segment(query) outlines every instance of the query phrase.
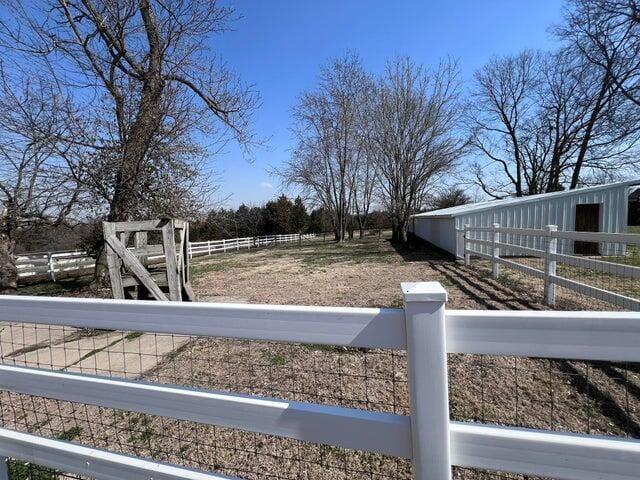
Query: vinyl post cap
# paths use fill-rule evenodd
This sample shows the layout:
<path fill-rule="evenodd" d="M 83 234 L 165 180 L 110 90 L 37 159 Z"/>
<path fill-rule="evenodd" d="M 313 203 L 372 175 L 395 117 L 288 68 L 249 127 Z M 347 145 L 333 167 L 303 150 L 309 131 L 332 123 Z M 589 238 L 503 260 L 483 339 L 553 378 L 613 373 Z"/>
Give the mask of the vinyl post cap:
<path fill-rule="evenodd" d="M 401 287 L 405 302 L 447 302 L 447 293 L 443 286 L 438 282 L 402 282 Z"/>

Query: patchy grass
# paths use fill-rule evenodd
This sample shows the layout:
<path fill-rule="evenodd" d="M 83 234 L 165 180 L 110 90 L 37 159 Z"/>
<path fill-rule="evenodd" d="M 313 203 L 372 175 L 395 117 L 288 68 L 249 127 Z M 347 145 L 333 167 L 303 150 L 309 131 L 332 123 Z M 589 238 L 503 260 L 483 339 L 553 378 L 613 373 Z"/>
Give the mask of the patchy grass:
<path fill-rule="evenodd" d="M 70 442 L 80 436 L 82 432 L 81 428 L 77 426 L 74 426 L 65 431 L 60 435 L 58 437 L 59 440 L 68 441 Z"/>
<path fill-rule="evenodd" d="M 217 254 L 210 257 L 203 257 L 192 259 L 191 268 L 191 274 L 192 278 L 197 278 L 209 272 L 222 272 L 228 268 L 237 267 L 241 267 L 234 260 L 231 253 L 224 254 Z"/>
<path fill-rule="evenodd" d="M 142 336 L 143 334 L 144 336 L 144 332 L 134 331 L 136 332 L 131 332 L 125 335 L 125 339 L 128 340 L 133 340 Z"/>
<path fill-rule="evenodd" d="M 458 263 L 445 253 L 434 250 L 423 243 L 416 242 L 402 248 L 392 244 L 388 237 L 369 237 L 340 243 L 317 241 L 306 245 L 235 253 L 233 263 L 222 260 L 224 268 L 212 269 L 194 276 L 194 291 L 200 296 L 221 296 L 247 298 L 252 303 L 378 307 L 401 307 L 403 302 L 399 283 L 407 281 L 439 281 L 449 290 L 450 308 L 542 308 L 525 292 L 518 292 L 517 298 L 513 291 L 496 282 L 488 280 L 486 274 Z M 214 255 L 210 260 L 218 261 Z"/>
<path fill-rule="evenodd" d="M 14 460 L 8 460 L 7 463 L 10 480 L 57 480 L 58 477 L 55 470 L 49 468 L 36 466 L 29 463 L 24 463 Z"/>
<path fill-rule="evenodd" d="M 75 278 L 68 278 L 55 282 L 45 281 L 41 283 L 36 283 L 28 285 L 19 286 L 17 293 L 19 295 L 42 296 L 77 296 L 77 294 L 88 290 L 91 286 L 92 276 L 84 276 Z"/>

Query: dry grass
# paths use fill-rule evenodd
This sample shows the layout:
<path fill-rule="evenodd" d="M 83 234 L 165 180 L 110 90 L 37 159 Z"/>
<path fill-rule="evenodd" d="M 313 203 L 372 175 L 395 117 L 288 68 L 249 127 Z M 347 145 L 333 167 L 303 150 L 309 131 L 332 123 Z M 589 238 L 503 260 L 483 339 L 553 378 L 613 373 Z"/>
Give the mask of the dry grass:
<path fill-rule="evenodd" d="M 254 303 L 359 306 L 401 306 L 400 281 L 440 281 L 450 293 L 448 308 L 473 309 L 543 309 L 539 290 L 505 277 L 500 282 L 489 279 L 485 269 L 469 268 L 421 244 L 397 251 L 387 240 L 370 239 L 339 244 L 317 242 L 304 246 L 217 255 L 194 263 L 195 292 L 203 297 L 242 299 Z M 409 479 L 409 462 L 357 452 L 226 429 L 4 393 L 2 400 L 2 419 L 7 426 L 58 437 L 73 432 L 73 440 L 247 478 L 312 479 Z M 142 375 L 147 380 L 405 414 L 408 410 L 405 358 L 403 352 L 322 347 L 217 339 L 195 338 L 171 354 L 158 359 L 158 365 Z M 568 431 L 640 437 L 640 367 L 633 365 L 465 355 L 449 356 L 451 416 L 456 419 Z M 486 479 L 523 477 L 456 470 L 456 478 Z"/>
<path fill-rule="evenodd" d="M 487 278 L 485 273 L 455 262 L 447 254 L 430 249 L 423 245 L 415 244 L 397 251 L 387 239 L 373 238 L 341 244 L 316 242 L 300 248 L 295 246 L 254 252 L 231 253 L 209 257 L 193 264 L 194 287 L 197 294 L 207 298 L 217 296 L 242 298 L 252 303 L 349 306 L 364 307 L 399 307 L 403 303 L 399 283 L 407 281 L 438 281 L 444 285 L 449 294 L 448 308 L 461 309 L 543 309 L 540 299 L 523 290 L 513 289 Z"/>

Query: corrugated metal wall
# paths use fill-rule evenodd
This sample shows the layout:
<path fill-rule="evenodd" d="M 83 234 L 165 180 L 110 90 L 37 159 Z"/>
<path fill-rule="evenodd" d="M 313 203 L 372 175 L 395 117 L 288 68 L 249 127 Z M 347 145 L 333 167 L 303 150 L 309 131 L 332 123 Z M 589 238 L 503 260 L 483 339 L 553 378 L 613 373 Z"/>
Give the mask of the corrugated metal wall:
<path fill-rule="evenodd" d="M 422 219 L 415 218 L 415 229 L 414 233 L 419 237 L 451 253 L 455 254 L 456 250 L 456 243 L 455 218 L 434 218 L 427 222 L 421 221 Z"/>
<path fill-rule="evenodd" d="M 600 203 L 600 232 L 621 233 L 625 232 L 627 224 L 628 193 L 629 187 L 625 185 L 613 185 L 609 188 L 582 192 L 578 190 L 573 194 L 563 195 L 546 199 L 542 198 L 534 202 L 518 203 L 477 212 L 459 213 L 455 218 L 455 226 L 457 230 L 463 229 L 465 224 L 486 227 L 498 222 L 502 227 L 542 229 L 547 225 L 557 225 L 559 231 L 575 231 L 575 220 L 576 204 Z M 456 250 L 455 232 L 446 234 L 454 238 L 443 239 L 442 219 L 423 217 L 415 218 L 415 229 L 417 235 L 454 254 L 462 255 L 459 246 Z M 519 238 L 503 237 L 502 241 L 539 249 L 544 248 L 544 239 L 533 237 Z M 604 255 L 617 255 L 624 254 L 623 246 L 612 244 L 605 244 L 600 252 Z M 564 253 L 573 253 L 573 242 L 565 241 L 559 243 L 559 252 Z M 488 233 L 476 233 L 477 238 L 488 239 Z M 488 251 L 486 246 L 481 251 Z"/>

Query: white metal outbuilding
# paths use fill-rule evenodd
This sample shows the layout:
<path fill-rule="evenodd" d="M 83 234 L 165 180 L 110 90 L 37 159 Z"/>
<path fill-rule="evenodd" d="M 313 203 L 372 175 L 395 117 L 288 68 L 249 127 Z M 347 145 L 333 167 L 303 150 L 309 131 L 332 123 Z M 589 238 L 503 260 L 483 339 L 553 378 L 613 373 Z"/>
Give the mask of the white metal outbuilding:
<path fill-rule="evenodd" d="M 482 202 L 427 212 L 413 216 L 412 229 L 415 235 L 459 257 L 463 255 L 464 246 L 459 232 L 467 225 L 474 227 L 488 227 L 498 222 L 502 227 L 540 229 L 547 225 L 557 225 L 559 231 L 595 231 L 611 233 L 624 233 L 627 227 L 629 195 L 640 187 L 640 179 L 597 186 L 530 196 Z"/>

